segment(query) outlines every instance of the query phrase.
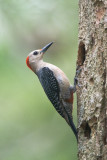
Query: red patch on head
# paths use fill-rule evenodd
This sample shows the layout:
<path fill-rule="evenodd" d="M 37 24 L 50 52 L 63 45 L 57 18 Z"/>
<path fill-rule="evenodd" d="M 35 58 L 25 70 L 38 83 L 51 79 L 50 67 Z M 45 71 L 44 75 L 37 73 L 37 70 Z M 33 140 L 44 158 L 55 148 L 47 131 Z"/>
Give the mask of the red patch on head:
<path fill-rule="evenodd" d="M 27 66 L 32 70 L 30 65 L 29 62 L 29 56 L 27 56 L 26 61 Z"/>

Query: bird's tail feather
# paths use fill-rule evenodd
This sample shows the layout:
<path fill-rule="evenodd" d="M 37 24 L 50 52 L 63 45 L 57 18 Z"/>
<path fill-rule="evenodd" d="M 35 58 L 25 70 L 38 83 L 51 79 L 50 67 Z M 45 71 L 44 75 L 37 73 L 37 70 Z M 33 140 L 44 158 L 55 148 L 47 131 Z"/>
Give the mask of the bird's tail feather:
<path fill-rule="evenodd" d="M 73 131 L 74 134 L 78 142 L 78 133 L 72 118 L 70 117 L 65 108 L 65 111 L 67 115 L 69 123 L 70 126 Z"/>
<path fill-rule="evenodd" d="M 72 129 L 75 135 L 77 140 L 78 140 L 78 133 L 76 128 L 72 119 L 68 116 L 69 121 L 71 129 Z"/>

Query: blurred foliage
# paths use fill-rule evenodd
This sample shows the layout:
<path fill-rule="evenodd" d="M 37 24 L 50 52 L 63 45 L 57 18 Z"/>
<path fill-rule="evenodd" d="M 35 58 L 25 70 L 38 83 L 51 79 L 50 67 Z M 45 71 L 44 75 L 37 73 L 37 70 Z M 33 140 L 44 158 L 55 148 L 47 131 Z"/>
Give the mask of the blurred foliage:
<path fill-rule="evenodd" d="M 0 115 L 0 160 L 68 160 L 72 159 L 73 160 L 77 160 L 77 145 L 76 140 L 70 128 L 67 124 L 57 113 L 54 108 L 48 100 L 35 74 L 28 69 L 25 63 L 25 60 L 28 53 L 35 49 L 41 48 L 46 44 L 52 41 L 56 41 L 53 45 L 45 55 L 44 60 L 56 65 L 62 69 L 67 75 L 73 84 L 73 78 L 75 74 L 77 51 L 78 20 L 78 0 L 44 0 L 46 1 L 40 0 L 0 0 L 0 71 L 1 75 L 0 80 L 0 106 L 1 110 Z M 74 113 L 73 111 L 75 125 L 77 120 L 76 113 L 76 103 L 74 103 Z"/>

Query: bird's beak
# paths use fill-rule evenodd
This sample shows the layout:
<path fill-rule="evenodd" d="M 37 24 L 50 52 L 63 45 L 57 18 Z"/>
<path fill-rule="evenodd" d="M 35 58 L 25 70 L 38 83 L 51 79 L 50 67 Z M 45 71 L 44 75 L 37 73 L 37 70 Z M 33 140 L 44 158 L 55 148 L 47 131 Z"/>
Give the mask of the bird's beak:
<path fill-rule="evenodd" d="M 53 43 L 54 42 L 50 42 L 50 43 L 43 47 L 41 50 L 42 53 L 45 53 L 48 49 Z"/>

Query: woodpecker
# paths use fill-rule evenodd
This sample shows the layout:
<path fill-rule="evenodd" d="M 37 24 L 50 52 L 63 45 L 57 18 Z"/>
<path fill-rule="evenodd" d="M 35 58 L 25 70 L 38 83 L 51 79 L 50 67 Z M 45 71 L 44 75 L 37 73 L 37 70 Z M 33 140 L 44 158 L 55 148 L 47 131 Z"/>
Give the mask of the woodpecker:
<path fill-rule="evenodd" d="M 27 56 L 26 61 L 27 66 L 37 75 L 42 86 L 48 98 L 49 99 L 56 110 L 66 121 L 73 131 L 77 139 L 77 130 L 74 124 L 72 115 L 73 107 L 73 94 L 76 90 L 76 80 L 75 78 L 74 85 L 74 86 L 71 85 L 67 77 L 63 71 L 56 66 L 52 64 L 44 62 L 43 59 L 44 54 L 53 43 L 54 42 L 51 42 L 41 49 L 35 50 L 33 51 Z"/>

